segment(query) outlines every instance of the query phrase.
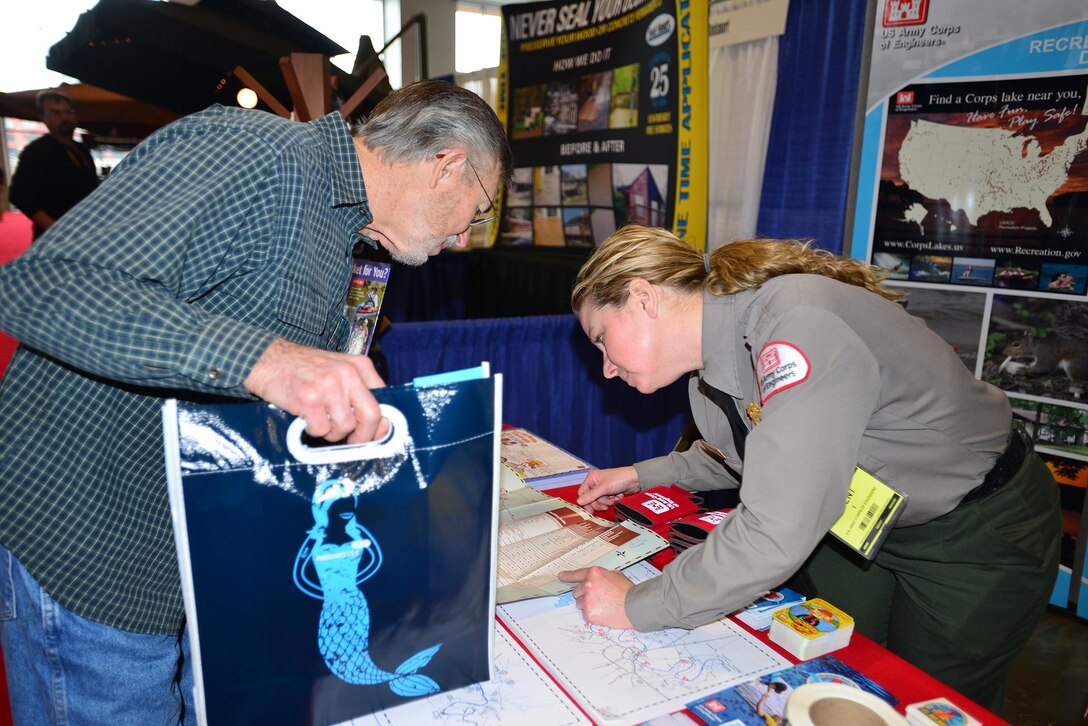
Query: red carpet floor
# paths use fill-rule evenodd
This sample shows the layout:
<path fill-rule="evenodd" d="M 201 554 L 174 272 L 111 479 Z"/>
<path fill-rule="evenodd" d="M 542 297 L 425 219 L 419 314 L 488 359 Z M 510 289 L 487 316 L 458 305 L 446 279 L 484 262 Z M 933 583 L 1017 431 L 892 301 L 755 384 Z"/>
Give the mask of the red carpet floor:
<path fill-rule="evenodd" d="M 32 234 L 29 220 L 21 212 L 4 212 L 0 222 L 0 264 L 15 258 L 29 246 Z M 6 684 L 2 654 L 0 654 L 0 726 L 11 726 L 12 720 L 8 704 Z M 0 332 L 0 374 L 4 370 L 17 345 L 15 340 Z"/>
<path fill-rule="evenodd" d="M 32 233 L 30 221 L 22 213 L 7 211 L 0 219 L 0 265 L 18 256 L 30 245 Z M 16 340 L 0 332 L 0 373 L 4 370 L 17 345 Z"/>

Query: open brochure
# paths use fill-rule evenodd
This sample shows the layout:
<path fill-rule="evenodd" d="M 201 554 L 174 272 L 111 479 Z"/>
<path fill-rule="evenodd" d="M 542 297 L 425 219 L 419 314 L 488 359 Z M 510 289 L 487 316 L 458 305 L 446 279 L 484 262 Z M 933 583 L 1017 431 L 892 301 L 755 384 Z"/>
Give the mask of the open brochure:
<path fill-rule="evenodd" d="M 573 584 L 559 581 L 558 572 L 597 565 L 609 569 L 620 569 L 646 558 L 667 547 L 667 540 L 632 521 L 614 523 L 594 516 L 581 508 L 558 498 L 549 496 L 529 487 L 509 468 L 501 465 L 499 529 L 498 533 L 497 602 L 501 604 L 530 598 L 560 594 L 573 588 Z"/>

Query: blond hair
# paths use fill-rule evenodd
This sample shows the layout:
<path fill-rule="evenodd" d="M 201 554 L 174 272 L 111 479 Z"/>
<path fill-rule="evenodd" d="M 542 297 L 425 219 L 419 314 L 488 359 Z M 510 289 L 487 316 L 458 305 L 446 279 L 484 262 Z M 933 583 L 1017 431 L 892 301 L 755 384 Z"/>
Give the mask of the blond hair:
<path fill-rule="evenodd" d="M 705 289 L 715 295 L 723 296 L 759 287 L 769 279 L 788 274 L 817 274 L 867 289 L 889 300 L 898 300 L 904 296 L 881 285 L 885 275 L 879 268 L 816 248 L 806 240 L 742 239 L 733 241 L 709 253 L 707 257 L 665 229 L 629 224 L 611 235 L 584 264 L 577 275 L 571 297 L 571 305 L 576 314 L 586 303 L 596 308 L 623 305 L 627 300 L 630 282 L 637 278 L 682 292 L 692 292 Z"/>

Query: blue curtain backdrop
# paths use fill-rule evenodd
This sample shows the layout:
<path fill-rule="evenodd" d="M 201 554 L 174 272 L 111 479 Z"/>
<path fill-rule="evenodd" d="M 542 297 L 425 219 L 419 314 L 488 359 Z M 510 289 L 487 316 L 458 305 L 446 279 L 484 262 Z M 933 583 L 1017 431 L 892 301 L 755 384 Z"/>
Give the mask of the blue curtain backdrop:
<path fill-rule="evenodd" d="M 813 238 L 821 248 L 842 253 L 852 143 L 867 3 L 853 0 L 790 0 L 786 30 L 780 41 L 778 81 L 757 228 L 758 235 L 776 238 Z"/>
<path fill-rule="evenodd" d="M 503 423 L 525 427 L 599 467 L 622 466 L 671 451 L 683 430 L 688 412 L 685 379 L 651 395 L 643 395 L 617 379 L 603 379 L 601 354 L 588 342 L 574 315 L 564 315 L 443 322 L 395 323 L 379 342 L 389 364 L 389 384 L 406 383 L 416 376 L 470 367 L 488 360 L 494 373 L 503 373 Z"/>

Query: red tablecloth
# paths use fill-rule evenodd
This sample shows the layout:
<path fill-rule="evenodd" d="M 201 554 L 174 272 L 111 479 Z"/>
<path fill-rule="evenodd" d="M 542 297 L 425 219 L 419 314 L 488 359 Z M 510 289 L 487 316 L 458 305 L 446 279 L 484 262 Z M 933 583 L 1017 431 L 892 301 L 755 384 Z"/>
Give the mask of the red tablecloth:
<path fill-rule="evenodd" d="M 1006 721 L 926 673 L 865 636 L 855 632 L 848 647 L 832 653 L 835 657 L 871 678 L 890 692 L 900 701 L 897 709 L 901 714 L 907 705 L 932 698 L 941 697 L 947 698 L 986 726 L 997 725 L 1008 725 Z M 751 632 L 793 663 L 801 662 L 769 640 L 765 632 L 755 631 L 737 620 L 737 624 Z M 550 489 L 547 494 L 573 502 L 576 498 L 577 486 Z M 672 558 L 671 550 L 666 550 L 650 560 L 657 567 L 664 567 Z M 610 510 L 597 515 L 611 520 L 614 513 Z"/>

